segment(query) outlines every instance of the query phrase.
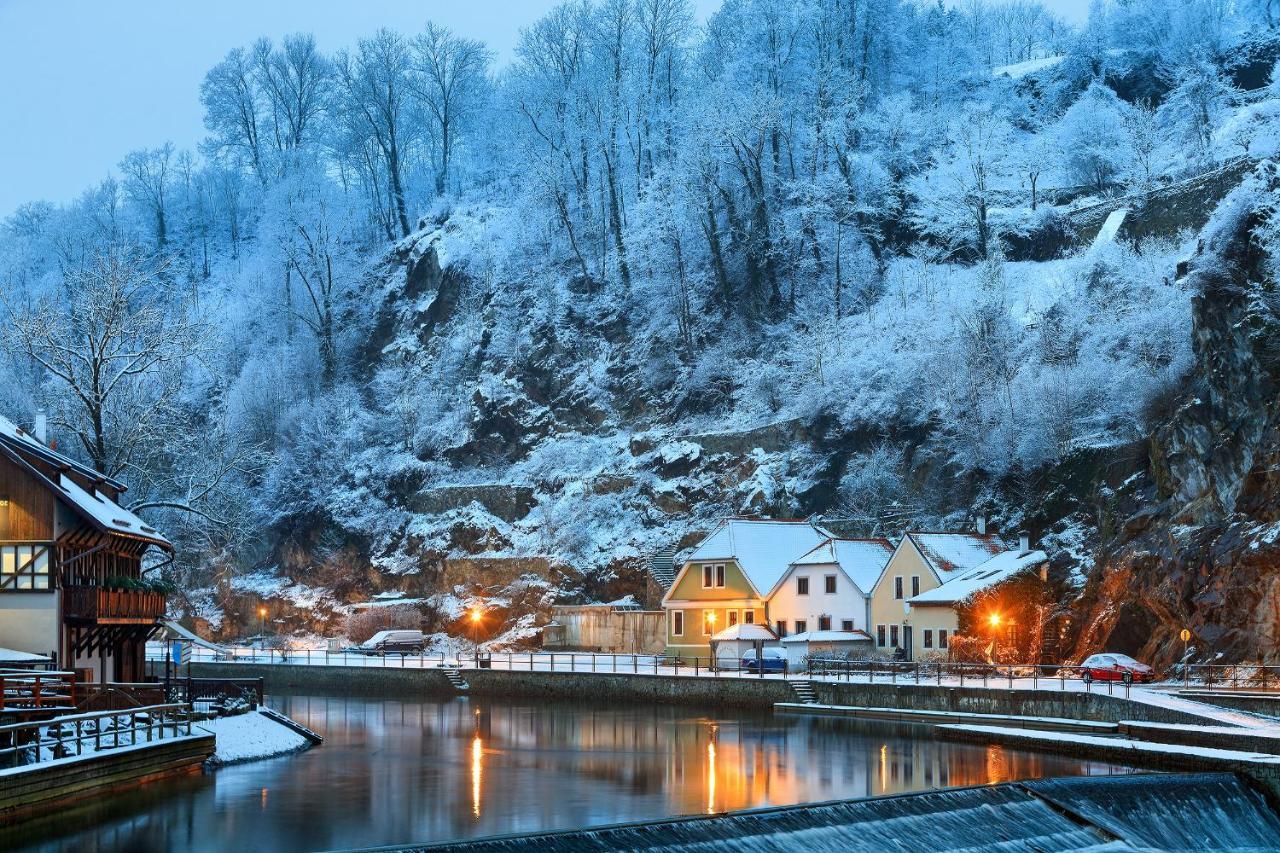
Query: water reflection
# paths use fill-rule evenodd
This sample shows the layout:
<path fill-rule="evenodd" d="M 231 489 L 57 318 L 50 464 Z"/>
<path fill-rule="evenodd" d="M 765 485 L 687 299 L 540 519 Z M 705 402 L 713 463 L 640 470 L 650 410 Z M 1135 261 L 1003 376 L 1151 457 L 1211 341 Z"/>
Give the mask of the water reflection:
<path fill-rule="evenodd" d="M 288 851 L 345 848 L 595 824 L 1050 776 L 1120 772 L 1108 764 L 930 739 L 925 731 L 857 725 L 838 720 L 737 713 L 697 713 L 681 708 L 495 704 L 464 700 L 439 703 L 323 697 L 278 697 L 273 704 L 326 736 L 325 746 L 300 755 L 226 768 L 213 774 L 154 785 L 111 800 L 92 813 L 61 817 L 0 839 L 0 850 L 36 844 L 36 849 L 77 851 L 252 850 Z"/>

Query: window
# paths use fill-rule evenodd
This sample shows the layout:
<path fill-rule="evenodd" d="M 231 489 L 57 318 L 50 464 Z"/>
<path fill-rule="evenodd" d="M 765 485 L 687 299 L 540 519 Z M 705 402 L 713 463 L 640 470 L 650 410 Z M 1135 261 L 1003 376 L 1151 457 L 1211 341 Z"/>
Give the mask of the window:
<path fill-rule="evenodd" d="M 0 546 L 0 591 L 21 590 L 52 590 L 50 568 L 50 552 L 48 546 L 38 545 L 16 545 L 12 546 Z"/>
<path fill-rule="evenodd" d="M 831 630 L 831 616 L 820 616 L 818 620 L 818 630 L 823 631 L 827 631 Z"/>
<path fill-rule="evenodd" d="M 0 539 L 6 538 L 10 538 L 10 502 L 9 497 L 5 494 L 0 494 Z"/>
<path fill-rule="evenodd" d="M 703 578 L 702 584 L 703 588 L 711 588 L 713 584 L 712 573 L 714 568 L 709 564 L 704 564 L 702 568 Z"/>
<path fill-rule="evenodd" d="M 673 636 L 683 636 L 684 632 L 684 614 L 682 610 L 673 610 L 671 613 L 671 632 Z"/>
<path fill-rule="evenodd" d="M 744 624 L 754 624 L 754 610 L 745 610 L 744 613 Z"/>
<path fill-rule="evenodd" d="M 939 629 L 938 634 L 938 645 L 940 649 L 948 649 L 948 633 L 946 629 Z"/>
<path fill-rule="evenodd" d="M 797 595 L 807 595 L 809 592 L 809 577 L 797 577 Z"/>
<path fill-rule="evenodd" d="M 715 586 L 722 589 L 725 585 L 725 564 L 717 564 L 715 567 Z"/>
<path fill-rule="evenodd" d="M 933 629 L 924 629 L 922 633 L 922 639 L 924 649 L 929 649 L 933 648 Z"/>
<path fill-rule="evenodd" d="M 738 624 L 738 611 L 734 610 L 730 610 L 727 614 L 727 624 L 729 628 Z"/>
<path fill-rule="evenodd" d="M 787 624 L 785 620 L 779 620 L 776 624 L 776 633 L 779 638 L 787 636 Z"/>
<path fill-rule="evenodd" d="M 841 630 L 845 632 L 852 632 L 854 629 L 854 621 L 850 619 L 851 620 L 842 620 L 841 625 Z"/>
<path fill-rule="evenodd" d="M 709 636 L 715 633 L 716 615 L 714 610 L 703 610 L 703 636 Z"/>
<path fill-rule="evenodd" d="M 912 597 L 918 596 L 920 593 L 920 578 L 917 576 L 912 576 L 911 581 Z"/>
<path fill-rule="evenodd" d="M 899 625 L 890 625 L 890 646 L 897 648 L 899 645 Z"/>
<path fill-rule="evenodd" d="M 903 578 L 900 576 L 895 576 L 894 581 L 894 597 L 897 601 L 903 599 Z"/>
<path fill-rule="evenodd" d="M 795 629 L 797 634 L 804 634 L 807 630 L 807 620 L 795 620 Z"/>
<path fill-rule="evenodd" d="M 877 646 L 882 648 L 886 646 L 886 626 L 882 624 L 877 626 Z"/>
<path fill-rule="evenodd" d="M 837 580 L 835 575 L 825 575 L 825 594 L 834 594 L 837 590 L 836 584 Z"/>

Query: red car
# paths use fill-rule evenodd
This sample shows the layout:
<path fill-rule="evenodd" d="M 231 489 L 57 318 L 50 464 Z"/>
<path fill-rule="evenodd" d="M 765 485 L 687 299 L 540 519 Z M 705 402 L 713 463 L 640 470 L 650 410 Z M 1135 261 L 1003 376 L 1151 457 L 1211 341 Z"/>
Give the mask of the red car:
<path fill-rule="evenodd" d="M 1155 672 L 1151 667 L 1123 654 L 1104 653 L 1093 655 L 1084 660 L 1080 666 L 1081 677 L 1087 680 L 1110 681 L 1123 681 L 1127 672 L 1133 682 L 1149 682 L 1154 680 Z"/>

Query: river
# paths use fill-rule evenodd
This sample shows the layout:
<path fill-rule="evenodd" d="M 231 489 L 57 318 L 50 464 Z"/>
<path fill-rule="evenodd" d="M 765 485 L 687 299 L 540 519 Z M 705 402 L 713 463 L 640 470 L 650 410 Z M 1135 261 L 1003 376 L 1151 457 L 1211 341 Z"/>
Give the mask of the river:
<path fill-rule="evenodd" d="M 310 751 L 162 782 L 0 835 L 0 849 L 54 851 L 312 851 L 576 827 L 625 821 L 1056 776 L 1129 772 L 1112 764 L 931 739 L 924 728 L 896 728 L 829 719 L 658 706 L 527 703 L 459 699 L 444 701 L 277 695 L 269 703 L 326 736 L 325 744 Z"/>

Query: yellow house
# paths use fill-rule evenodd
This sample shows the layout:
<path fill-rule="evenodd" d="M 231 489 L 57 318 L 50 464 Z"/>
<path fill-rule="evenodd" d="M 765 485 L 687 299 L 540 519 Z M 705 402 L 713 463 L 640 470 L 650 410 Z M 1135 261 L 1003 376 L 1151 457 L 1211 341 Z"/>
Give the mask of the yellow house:
<path fill-rule="evenodd" d="M 994 534 L 976 533 L 943 533 L 913 532 L 903 536 L 871 593 L 869 630 L 878 649 L 889 652 L 901 648 L 910 661 L 926 650 L 944 650 L 955 629 L 950 625 L 926 625 L 929 634 L 919 636 L 907 602 L 984 563 L 1005 550 L 1004 544 Z"/>
<path fill-rule="evenodd" d="M 806 521 L 783 521 L 731 518 L 720 522 L 683 562 L 662 602 L 667 615 L 667 655 L 686 659 L 711 657 L 710 636 L 723 629 L 741 623 L 769 625 L 765 597 L 785 573 L 791 563 L 826 539 L 831 534 Z"/>

